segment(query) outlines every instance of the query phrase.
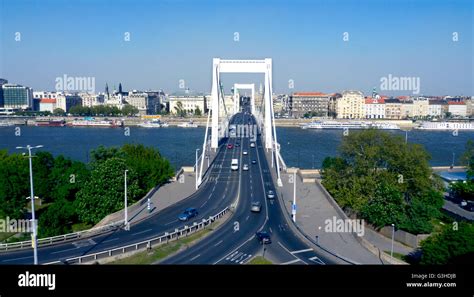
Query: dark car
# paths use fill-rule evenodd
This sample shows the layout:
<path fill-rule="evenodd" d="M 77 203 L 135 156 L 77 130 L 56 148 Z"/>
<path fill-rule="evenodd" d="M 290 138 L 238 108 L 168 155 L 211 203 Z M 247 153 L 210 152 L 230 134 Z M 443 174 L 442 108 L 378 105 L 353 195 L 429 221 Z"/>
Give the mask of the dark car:
<path fill-rule="evenodd" d="M 255 160 L 250 161 L 253 163 L 251 164 L 256 164 L 258 162 Z"/>
<path fill-rule="evenodd" d="M 256 237 L 262 245 L 263 244 L 269 244 L 271 243 L 271 239 L 269 234 L 265 231 L 260 231 L 256 233 Z"/>
<path fill-rule="evenodd" d="M 236 147 L 240 147 L 240 143 L 236 143 L 235 146 Z"/>
<path fill-rule="evenodd" d="M 186 221 L 198 215 L 198 211 L 194 208 L 186 208 L 183 213 L 181 213 L 178 217 L 180 221 Z"/>

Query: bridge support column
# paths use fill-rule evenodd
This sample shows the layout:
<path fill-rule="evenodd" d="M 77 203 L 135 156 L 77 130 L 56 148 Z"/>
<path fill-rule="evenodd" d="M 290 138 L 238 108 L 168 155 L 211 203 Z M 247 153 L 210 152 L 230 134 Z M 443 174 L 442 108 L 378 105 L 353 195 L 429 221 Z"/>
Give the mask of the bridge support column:
<path fill-rule="evenodd" d="M 218 147 L 219 129 L 219 76 L 220 76 L 219 72 L 220 58 L 213 58 L 212 78 L 211 101 L 212 122 L 211 127 L 211 148 L 216 151 Z"/>

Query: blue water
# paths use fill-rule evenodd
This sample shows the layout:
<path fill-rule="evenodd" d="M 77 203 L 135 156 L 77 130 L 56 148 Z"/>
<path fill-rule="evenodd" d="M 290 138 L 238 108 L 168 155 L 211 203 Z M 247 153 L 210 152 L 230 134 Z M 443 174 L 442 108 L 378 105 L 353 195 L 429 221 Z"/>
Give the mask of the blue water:
<path fill-rule="evenodd" d="M 21 136 L 15 136 L 15 127 L 0 127 L 0 149 L 7 149 L 11 152 L 16 151 L 15 146 L 34 145 L 43 144 L 45 149 L 56 155 L 62 154 L 76 160 L 87 162 L 89 158 L 89 151 L 99 145 L 114 146 L 119 146 L 126 143 L 140 143 L 158 148 L 162 154 L 177 168 L 183 165 L 193 165 L 195 158 L 195 148 L 201 148 L 204 137 L 204 128 L 182 128 L 174 127 L 154 129 L 138 128 L 130 127 L 130 136 L 126 136 L 121 128 L 40 127 L 39 127 L 21 126 Z M 320 168 L 323 159 L 327 156 L 336 156 L 337 148 L 343 137 L 343 130 L 305 130 L 297 128 L 278 127 L 277 132 L 278 140 L 281 145 L 282 155 L 288 166 L 296 166 L 304 168 Z M 454 152 L 455 154 L 455 165 L 459 163 L 458 158 L 464 152 L 467 139 L 474 139 L 474 131 L 466 132 L 460 130 L 458 136 L 454 136 L 448 131 L 426 131 L 414 130 L 408 133 L 408 141 L 421 144 L 433 155 L 430 163 L 434 166 L 451 165 Z M 390 133 L 406 136 L 404 131 L 392 131 Z"/>

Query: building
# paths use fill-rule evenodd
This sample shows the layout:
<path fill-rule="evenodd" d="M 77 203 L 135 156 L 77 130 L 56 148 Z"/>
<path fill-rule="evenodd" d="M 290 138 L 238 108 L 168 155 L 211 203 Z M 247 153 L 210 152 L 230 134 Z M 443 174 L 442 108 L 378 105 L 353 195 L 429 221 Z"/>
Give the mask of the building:
<path fill-rule="evenodd" d="M 375 98 L 369 97 L 365 99 L 365 107 L 364 105 L 365 117 L 367 119 L 384 119 L 386 114 L 385 107 L 385 102 L 383 98 L 382 100 L 378 94 Z"/>
<path fill-rule="evenodd" d="M 404 100 L 402 101 L 401 102 L 400 113 L 401 119 L 413 118 L 414 114 L 414 106 L 413 101 L 409 100 Z"/>
<path fill-rule="evenodd" d="M 445 101 L 441 100 L 429 100 L 428 105 L 428 116 L 435 118 L 444 118 L 445 115 L 444 106 L 447 105 Z"/>
<path fill-rule="evenodd" d="M 156 114 L 161 113 L 162 109 L 166 108 L 166 104 L 165 100 L 166 96 L 162 89 L 157 91 L 145 91 L 146 95 L 147 93 L 150 99 L 151 105 L 149 109 L 152 114 Z"/>
<path fill-rule="evenodd" d="M 70 94 L 58 93 L 56 97 L 56 108 L 60 108 L 66 112 L 68 112 L 72 106 L 81 105 L 82 105 L 82 98 L 77 94 Z"/>
<path fill-rule="evenodd" d="M 290 97 L 290 107 L 291 115 L 296 118 L 302 117 L 308 113 L 312 113 L 317 116 L 328 116 L 329 110 L 329 102 L 332 94 L 326 94 L 319 92 L 294 92 Z"/>
<path fill-rule="evenodd" d="M 84 93 L 80 93 L 79 95 L 82 100 L 82 106 L 87 107 L 91 107 L 99 105 L 103 105 L 105 102 L 105 95 L 103 94 L 94 94 Z"/>
<path fill-rule="evenodd" d="M 38 101 L 38 109 L 36 110 L 43 111 L 49 111 L 50 113 L 54 113 L 53 112 L 56 107 L 56 103 L 57 99 L 48 98 L 45 98 L 41 99 L 34 99 Z"/>
<path fill-rule="evenodd" d="M 337 118 L 346 119 L 361 119 L 365 117 L 364 107 L 365 103 L 365 99 L 363 93 L 359 91 L 344 91 L 341 97 L 337 100 L 336 104 L 336 108 Z"/>
<path fill-rule="evenodd" d="M 468 117 L 470 117 L 474 116 L 474 102 L 472 98 L 468 99 L 465 100 L 466 106 L 466 112 Z"/>
<path fill-rule="evenodd" d="M 180 112 L 190 113 L 194 113 L 198 109 L 203 113 L 207 113 L 208 109 L 207 101 L 207 97 L 202 93 L 198 93 L 187 90 L 186 92 L 180 92 L 172 94 L 168 96 L 169 106 L 169 113 L 176 114 Z M 230 105 L 228 108 L 232 107 L 232 104 L 228 104 Z M 228 101 L 225 105 L 227 106 Z"/>
<path fill-rule="evenodd" d="M 448 104 L 448 111 L 452 116 L 465 117 L 467 116 L 467 107 L 465 102 L 461 101 L 449 101 Z"/>
<path fill-rule="evenodd" d="M 6 84 L 8 84 L 8 80 L 0 78 L 0 107 L 3 107 L 4 105 L 3 89 L 2 86 Z"/>
<path fill-rule="evenodd" d="M 133 91 L 128 93 L 128 95 L 126 99 L 126 103 L 137 108 L 139 112 L 140 115 L 145 115 L 154 113 L 153 112 L 153 105 L 152 98 L 145 92 L 141 92 L 134 90 Z"/>
<path fill-rule="evenodd" d="M 32 90 L 27 87 L 15 84 L 2 84 L 3 96 L 3 104 L 5 108 L 21 109 L 25 110 L 27 109 L 31 109 L 33 105 L 32 98 Z"/>
<path fill-rule="evenodd" d="M 428 116 L 429 115 L 428 111 L 429 107 L 429 101 L 427 98 L 419 97 L 420 98 L 415 98 L 413 101 L 413 117 L 419 118 L 423 118 Z"/>
<path fill-rule="evenodd" d="M 402 105 L 399 99 L 393 98 L 389 98 L 391 99 L 386 99 L 384 100 L 385 104 L 385 118 L 387 119 L 398 120 L 402 118 L 401 113 L 401 105 Z"/>

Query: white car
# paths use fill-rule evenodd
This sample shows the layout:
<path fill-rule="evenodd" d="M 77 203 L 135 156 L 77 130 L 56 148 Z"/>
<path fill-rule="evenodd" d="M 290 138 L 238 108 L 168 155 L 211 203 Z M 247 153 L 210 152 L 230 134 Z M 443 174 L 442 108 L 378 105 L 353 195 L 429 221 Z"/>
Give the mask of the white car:
<path fill-rule="evenodd" d="M 253 141 L 250 145 L 250 147 L 254 148 L 255 147 L 255 143 Z"/>
<path fill-rule="evenodd" d="M 241 153 L 243 153 L 243 155 L 247 155 L 249 153 L 245 150 Z"/>
<path fill-rule="evenodd" d="M 275 195 L 273 191 L 271 190 L 270 189 L 267 193 L 267 198 L 270 199 L 274 199 L 275 197 Z"/>
<path fill-rule="evenodd" d="M 246 171 L 250 170 L 249 169 L 248 164 L 244 164 L 243 166 L 243 170 Z"/>

